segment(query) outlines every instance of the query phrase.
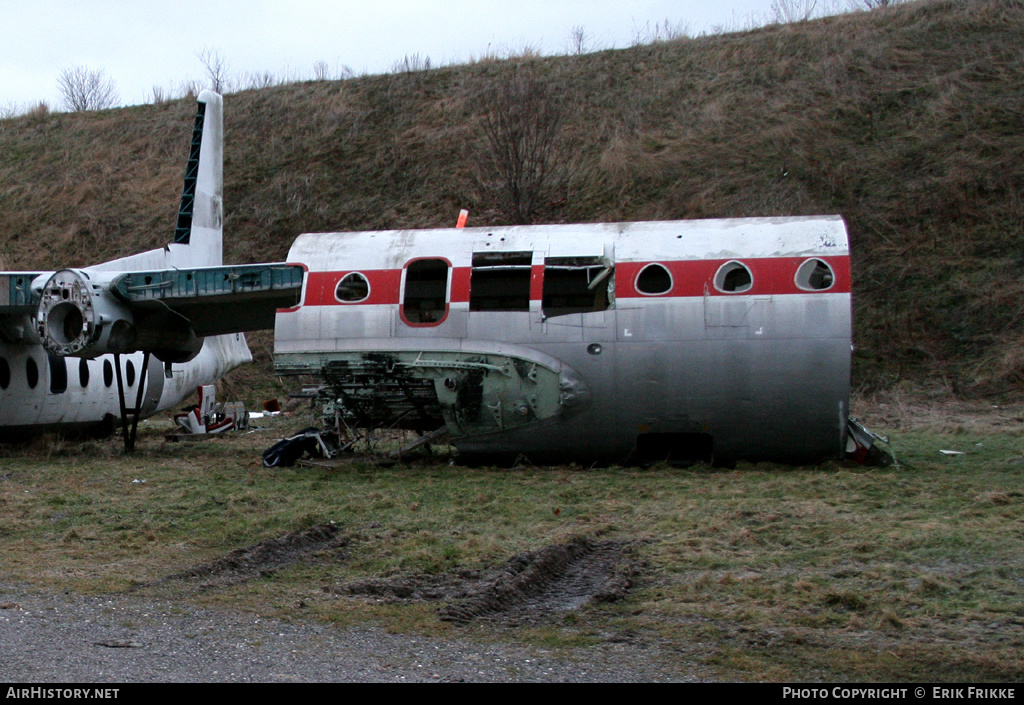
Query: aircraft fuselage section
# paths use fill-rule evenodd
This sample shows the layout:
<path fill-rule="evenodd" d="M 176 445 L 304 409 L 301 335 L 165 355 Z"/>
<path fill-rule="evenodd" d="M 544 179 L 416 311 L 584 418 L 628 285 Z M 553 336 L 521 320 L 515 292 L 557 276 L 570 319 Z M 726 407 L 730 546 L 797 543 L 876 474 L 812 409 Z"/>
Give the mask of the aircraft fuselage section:
<path fill-rule="evenodd" d="M 69 431 L 94 429 L 109 432 L 120 415 L 115 355 L 105 355 L 92 359 L 54 356 L 39 345 L 0 343 L 0 436 L 10 441 L 30 433 L 59 429 Z M 140 417 L 147 417 L 162 410 L 174 408 L 194 392 L 197 386 L 218 378 L 251 358 L 243 335 L 235 334 L 208 338 L 199 355 L 187 363 L 171 365 L 171 377 L 166 377 L 164 364 L 148 364 L 145 379 L 142 375 L 144 352 L 119 355 L 120 370 L 126 397 L 134 402 L 140 385 L 144 385 Z"/>
<path fill-rule="evenodd" d="M 511 227 L 303 235 L 296 241 L 288 260 L 308 267 L 302 306 L 277 315 L 275 362 L 279 372 L 327 374 L 350 401 L 357 392 L 369 396 L 401 376 L 418 379 L 421 410 L 434 403 L 420 430 L 437 421 L 447 425 L 460 452 L 621 460 L 663 454 L 724 461 L 760 458 L 801 462 L 840 456 L 845 438 L 851 341 L 849 261 L 845 228 L 838 217 Z M 384 361 L 372 374 L 351 371 L 368 360 Z M 416 419 L 416 409 L 407 405 L 404 412 Z M 407 396 L 400 383 L 392 392 Z"/>

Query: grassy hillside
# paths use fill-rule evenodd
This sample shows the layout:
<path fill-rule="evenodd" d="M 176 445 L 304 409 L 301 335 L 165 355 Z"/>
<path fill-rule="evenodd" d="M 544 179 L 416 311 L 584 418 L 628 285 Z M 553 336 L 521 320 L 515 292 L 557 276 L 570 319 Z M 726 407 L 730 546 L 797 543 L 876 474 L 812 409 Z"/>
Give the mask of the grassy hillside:
<path fill-rule="evenodd" d="M 535 219 L 541 222 L 597 221 L 840 213 L 850 228 L 854 261 L 855 387 L 940 383 L 952 392 L 994 393 L 1024 388 L 1024 316 L 1019 305 L 1024 261 L 1024 4 L 1018 0 L 923 0 L 894 7 L 729 35 L 680 40 L 580 56 L 494 61 L 416 72 L 289 85 L 226 97 L 226 257 L 237 262 L 282 258 L 295 235 L 304 231 L 452 226 L 460 207 L 470 208 L 472 225 L 510 223 L 489 161 L 481 119 L 488 96 L 517 73 L 540 83 L 564 116 L 556 147 L 559 168 Z M 188 100 L 95 113 L 35 115 L 0 122 L 0 257 L 10 269 L 80 265 L 164 243 L 171 236 L 193 106 Z"/>

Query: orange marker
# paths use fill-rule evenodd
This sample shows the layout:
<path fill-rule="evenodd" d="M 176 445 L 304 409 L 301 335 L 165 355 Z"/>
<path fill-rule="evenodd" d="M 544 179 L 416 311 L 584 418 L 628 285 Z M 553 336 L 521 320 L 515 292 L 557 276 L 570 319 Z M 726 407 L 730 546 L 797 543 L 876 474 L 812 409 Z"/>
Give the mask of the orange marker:
<path fill-rule="evenodd" d="M 468 219 L 469 211 L 465 209 L 461 209 L 457 222 L 456 228 L 464 228 Z"/>

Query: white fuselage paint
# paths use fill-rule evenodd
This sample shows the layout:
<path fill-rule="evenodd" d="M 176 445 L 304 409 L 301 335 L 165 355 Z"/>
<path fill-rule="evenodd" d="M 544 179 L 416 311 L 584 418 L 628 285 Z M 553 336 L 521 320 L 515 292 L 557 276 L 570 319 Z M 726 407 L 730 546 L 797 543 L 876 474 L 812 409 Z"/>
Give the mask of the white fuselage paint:
<path fill-rule="evenodd" d="M 296 239 L 288 260 L 308 267 L 302 306 L 277 315 L 275 358 L 280 370 L 315 372 L 331 362 L 363 354 L 456 351 L 508 355 L 526 361 L 555 360 L 587 389 L 590 404 L 578 413 L 476 436 L 452 436 L 462 451 L 561 455 L 567 457 L 627 458 L 644 434 L 704 434 L 713 441 L 715 458 L 765 458 L 800 462 L 835 457 L 842 453 L 848 407 L 851 336 L 849 252 L 842 218 L 824 217 L 521 226 L 435 230 L 307 234 Z M 614 264 L 611 301 L 604 310 L 553 316 L 545 314 L 547 263 L 577 257 Z M 528 305 L 520 298 L 519 310 L 473 310 L 474 255 L 497 252 L 524 253 L 532 273 Z M 403 311 L 411 264 L 429 257 L 449 263 L 448 285 L 434 321 L 410 321 Z M 361 273 L 368 284 L 368 297 L 354 302 L 340 301 L 337 288 L 350 273 Z M 752 285 L 725 292 L 717 287 L 734 261 L 753 274 Z M 819 261 L 829 264 L 833 281 L 817 289 L 797 283 Z M 641 271 L 654 264 L 670 274 L 647 295 L 639 284 Z"/>
<path fill-rule="evenodd" d="M 9 437 L 28 432 L 85 429 L 103 424 L 109 418 L 121 418 L 113 355 L 104 355 L 91 360 L 72 357 L 50 358 L 41 346 L 0 343 L 0 367 L 7 366 L 0 378 L 7 385 L 0 388 L 0 434 Z M 206 338 L 202 351 L 188 363 L 172 364 L 172 376 L 166 379 L 163 364 L 155 360 L 150 361 L 145 382 L 141 416 L 145 418 L 164 410 L 173 409 L 196 391 L 197 386 L 212 383 L 239 365 L 252 360 L 242 333 Z M 134 406 L 143 365 L 143 353 L 120 355 L 121 370 L 128 406 Z M 66 374 L 56 374 L 57 386 L 52 365 L 65 365 Z"/>

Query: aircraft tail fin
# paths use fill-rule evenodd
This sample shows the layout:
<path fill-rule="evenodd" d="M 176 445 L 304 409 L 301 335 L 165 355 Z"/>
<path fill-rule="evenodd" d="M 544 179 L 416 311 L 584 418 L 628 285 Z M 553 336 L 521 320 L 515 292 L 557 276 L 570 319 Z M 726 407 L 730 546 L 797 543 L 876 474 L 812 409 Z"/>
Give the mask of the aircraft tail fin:
<path fill-rule="evenodd" d="M 223 97 L 213 91 L 205 90 L 197 98 L 197 110 L 173 242 L 188 245 L 195 251 L 195 265 L 222 265 L 223 176 Z"/>
<path fill-rule="evenodd" d="M 173 241 L 161 248 L 93 265 L 89 269 L 112 271 L 149 270 L 213 266 L 221 266 L 223 262 L 223 201 L 223 100 L 221 95 L 209 90 L 203 90 L 197 98 L 197 110 Z"/>

